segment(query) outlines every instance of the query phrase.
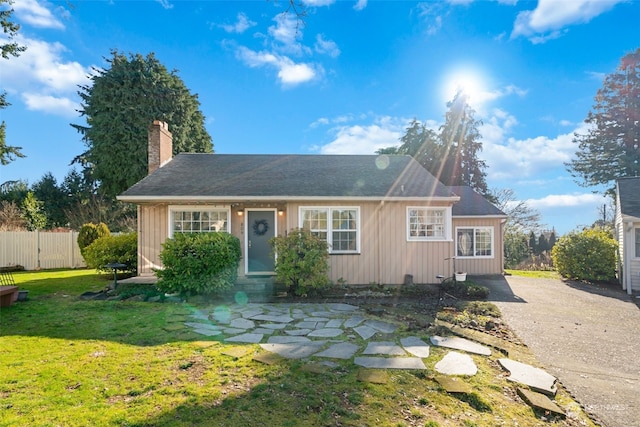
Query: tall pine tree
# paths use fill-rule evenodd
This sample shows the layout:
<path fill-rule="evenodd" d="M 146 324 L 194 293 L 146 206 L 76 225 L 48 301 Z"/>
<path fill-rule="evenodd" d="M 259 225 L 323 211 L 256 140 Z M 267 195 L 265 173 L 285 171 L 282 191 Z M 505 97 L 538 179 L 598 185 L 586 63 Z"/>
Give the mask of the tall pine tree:
<path fill-rule="evenodd" d="M 13 1 L 9 0 L 0 0 L 0 26 L 5 37 L 0 40 L 0 54 L 3 59 L 7 59 L 18 56 L 27 48 L 19 45 L 14 40 L 21 26 L 12 21 L 12 15 L 14 11 L 11 7 Z M 6 125 L 3 120 L 0 124 L 0 165 L 6 165 L 17 158 L 22 158 L 26 156 L 21 151 L 23 147 L 15 146 L 9 146 L 6 142 Z M 10 104 L 6 99 L 6 91 L 0 91 L 0 109 L 7 108 Z"/>
<path fill-rule="evenodd" d="M 82 164 L 86 176 L 90 176 L 99 186 L 99 192 L 106 197 L 114 197 L 147 175 L 148 128 L 154 120 L 166 121 L 173 136 L 173 152 L 213 152 L 212 142 L 204 126 L 204 117 L 200 110 L 197 95 L 192 95 L 175 71 L 169 72 L 151 53 L 144 57 L 138 54 L 128 56 L 113 50 L 112 56 L 108 61 L 111 67 L 105 70 L 96 70 L 91 86 L 81 86 L 79 93 L 83 103 L 80 112 L 86 118 L 87 126 L 72 124 L 82 135 L 87 148 L 85 152 L 75 158 L 73 162 Z"/>
<path fill-rule="evenodd" d="M 610 193 L 614 191 L 613 181 L 619 177 L 640 176 L 640 49 L 624 56 L 615 72 L 606 76 L 602 86 L 597 92 L 594 104 L 585 121 L 591 127 L 586 134 L 575 134 L 573 142 L 578 144 L 577 157 L 566 165 L 578 183 L 584 186 L 594 186 L 605 185 Z"/>
<path fill-rule="evenodd" d="M 482 123 L 474 118 L 475 112 L 469 104 L 467 95 L 462 91 L 458 91 L 452 100 L 446 105 L 449 109 L 445 116 L 445 122 L 440 129 L 440 137 L 443 163 L 442 164 L 442 172 L 437 175 L 442 182 L 447 185 L 466 185 L 471 187 L 484 196 L 489 194 L 486 182 L 486 163 L 477 157 L 482 149 L 481 136 L 477 127 Z"/>
<path fill-rule="evenodd" d="M 395 147 L 389 147 L 377 151 L 378 154 L 400 154 L 411 155 L 433 175 L 446 185 L 451 186 L 469 186 L 489 199 L 495 200 L 487 188 L 486 177 L 486 163 L 478 157 L 482 147 L 481 136 L 477 127 L 482 123 L 474 118 L 475 112 L 468 103 L 468 97 L 460 90 L 447 105 L 448 110 L 445 116 L 445 123 L 439 128 L 439 134 L 414 118 L 401 139 L 402 145 Z"/>

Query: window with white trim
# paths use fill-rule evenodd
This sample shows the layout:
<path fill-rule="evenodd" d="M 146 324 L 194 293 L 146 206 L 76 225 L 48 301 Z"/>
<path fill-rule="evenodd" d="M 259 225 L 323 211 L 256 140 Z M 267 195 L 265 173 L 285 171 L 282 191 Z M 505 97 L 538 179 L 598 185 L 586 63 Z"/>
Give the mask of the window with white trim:
<path fill-rule="evenodd" d="M 640 258 L 640 228 L 635 228 L 635 256 L 636 258 Z"/>
<path fill-rule="evenodd" d="M 450 226 L 450 211 L 446 208 L 411 207 L 407 207 L 407 239 L 411 241 L 432 240 L 445 240 L 451 236 L 448 230 Z"/>
<path fill-rule="evenodd" d="M 463 258 L 478 257 L 491 258 L 494 256 L 493 249 L 493 227 L 460 227 L 456 229 L 456 251 L 457 257 Z"/>
<path fill-rule="evenodd" d="M 360 233 L 359 224 L 359 208 L 355 207 L 300 207 L 300 222 L 301 228 L 309 230 L 317 236 L 327 241 L 330 253 L 359 253 L 359 237 Z"/>
<path fill-rule="evenodd" d="M 223 232 L 229 232 L 229 210 L 225 208 L 208 208 L 200 206 L 196 207 L 182 206 L 174 206 L 169 209 L 170 219 L 170 237 L 175 233 Z"/>

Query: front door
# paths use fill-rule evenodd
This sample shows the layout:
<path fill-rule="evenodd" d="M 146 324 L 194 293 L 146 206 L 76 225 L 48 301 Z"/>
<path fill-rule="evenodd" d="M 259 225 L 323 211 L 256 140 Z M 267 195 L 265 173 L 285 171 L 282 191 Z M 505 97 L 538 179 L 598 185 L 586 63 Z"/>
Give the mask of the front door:
<path fill-rule="evenodd" d="M 246 270 L 247 274 L 273 274 L 275 261 L 271 246 L 268 241 L 276 235 L 276 215 L 275 210 L 247 210 L 245 233 L 246 239 L 245 244 L 246 249 Z"/>

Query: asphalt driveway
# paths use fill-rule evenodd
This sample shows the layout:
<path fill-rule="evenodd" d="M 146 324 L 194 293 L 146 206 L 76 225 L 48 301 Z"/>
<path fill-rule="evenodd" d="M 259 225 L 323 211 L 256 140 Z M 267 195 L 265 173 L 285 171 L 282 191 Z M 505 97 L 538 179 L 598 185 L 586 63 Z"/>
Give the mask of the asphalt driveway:
<path fill-rule="evenodd" d="M 549 373 L 553 374 L 596 420 L 608 427 L 640 427 L 640 309 L 633 299 L 616 286 L 608 287 L 573 283 L 550 279 L 536 279 L 514 276 L 481 281 L 492 289 L 489 299 L 499 307 L 506 322 L 527 345 Z"/>

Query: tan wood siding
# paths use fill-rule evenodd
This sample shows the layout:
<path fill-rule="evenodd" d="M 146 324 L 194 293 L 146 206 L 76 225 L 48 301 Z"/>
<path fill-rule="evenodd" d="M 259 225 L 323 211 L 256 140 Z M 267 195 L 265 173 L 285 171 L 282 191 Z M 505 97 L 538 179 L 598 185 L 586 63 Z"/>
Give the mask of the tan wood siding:
<path fill-rule="evenodd" d="M 299 210 L 300 206 L 347 207 L 360 207 L 360 254 L 330 254 L 330 279 L 335 282 L 341 279 L 350 284 L 402 284 L 406 274 L 412 275 L 414 283 L 437 283 L 436 274 L 453 275 L 453 262 L 446 259 L 452 257 L 455 249 L 453 239 L 442 241 L 407 241 L 407 207 L 412 206 L 446 206 L 442 205 L 427 205 L 414 202 L 329 202 L 299 202 L 277 205 L 284 211 L 282 215 L 277 214 L 277 233 L 284 236 L 291 229 L 299 227 Z M 168 233 L 168 204 L 140 205 L 139 210 L 138 240 L 139 248 L 139 275 L 153 274 L 153 268 L 160 268 L 159 254 Z M 502 272 L 502 239 L 500 219 L 453 218 L 451 236 L 454 236 L 456 226 L 494 226 L 494 259 L 460 260 L 456 269 L 466 271 L 470 274 L 494 274 Z M 244 216 L 237 215 L 246 208 L 277 208 L 272 204 L 242 204 L 231 207 L 230 232 L 239 238 L 245 256 Z M 240 262 L 238 276 L 244 276 L 244 262 Z"/>
<path fill-rule="evenodd" d="M 168 218 L 167 216 L 168 208 L 166 204 L 161 204 L 157 205 L 141 205 L 138 209 L 138 243 L 139 247 L 138 270 L 138 275 L 153 275 L 153 268 L 161 268 L 160 253 L 163 244 L 167 237 L 168 231 Z"/>

